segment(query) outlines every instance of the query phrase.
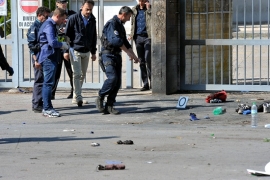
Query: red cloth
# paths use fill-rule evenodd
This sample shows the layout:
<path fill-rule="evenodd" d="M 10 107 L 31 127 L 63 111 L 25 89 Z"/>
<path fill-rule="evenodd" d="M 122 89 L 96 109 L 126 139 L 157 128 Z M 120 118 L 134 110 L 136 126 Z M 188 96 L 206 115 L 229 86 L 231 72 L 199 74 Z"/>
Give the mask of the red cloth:
<path fill-rule="evenodd" d="M 219 99 L 223 102 L 225 102 L 227 97 L 227 95 L 226 91 L 223 90 L 216 93 L 212 94 L 211 94 L 205 99 L 206 103 L 210 103 L 210 100 L 215 99 Z"/>

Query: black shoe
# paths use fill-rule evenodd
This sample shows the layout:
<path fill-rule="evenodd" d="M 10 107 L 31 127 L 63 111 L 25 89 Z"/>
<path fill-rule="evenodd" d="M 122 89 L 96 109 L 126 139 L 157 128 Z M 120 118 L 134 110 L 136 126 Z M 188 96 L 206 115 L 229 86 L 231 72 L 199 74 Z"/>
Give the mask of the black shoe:
<path fill-rule="evenodd" d="M 76 97 L 76 100 L 78 107 L 82 107 L 83 102 L 82 97 L 83 96 L 80 96 Z"/>
<path fill-rule="evenodd" d="M 149 87 L 144 87 L 139 90 L 141 91 L 146 91 L 150 90 Z"/>
<path fill-rule="evenodd" d="M 95 101 L 96 107 L 99 112 L 104 112 L 104 110 L 103 99 L 99 96 L 98 96 Z"/>
<path fill-rule="evenodd" d="M 36 108 L 32 108 L 32 111 L 34 111 L 34 113 L 42 113 L 42 111 L 43 107 L 39 106 Z"/>
<path fill-rule="evenodd" d="M 70 93 L 68 97 L 66 98 L 68 99 L 72 99 L 73 97 L 73 93 Z"/>
<path fill-rule="evenodd" d="M 14 71 L 12 67 L 8 67 L 10 68 L 7 70 L 9 74 L 9 76 L 12 76 L 14 73 Z"/>
<path fill-rule="evenodd" d="M 112 106 L 105 105 L 104 115 L 105 114 L 112 114 L 117 115 L 122 114 Z"/>

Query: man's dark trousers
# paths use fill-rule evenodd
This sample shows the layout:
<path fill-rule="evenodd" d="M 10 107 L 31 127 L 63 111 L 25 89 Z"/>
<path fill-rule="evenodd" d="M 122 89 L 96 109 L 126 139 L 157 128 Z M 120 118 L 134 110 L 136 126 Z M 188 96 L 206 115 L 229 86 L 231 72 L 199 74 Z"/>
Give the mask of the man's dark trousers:
<path fill-rule="evenodd" d="M 43 107 L 42 94 L 43 80 L 44 82 L 43 74 L 43 70 L 42 68 L 38 69 L 37 70 L 34 66 L 34 71 L 35 79 L 33 87 L 32 105 L 32 108 L 37 109 L 39 107 Z M 34 65 L 34 61 L 32 58 L 33 63 Z"/>
<path fill-rule="evenodd" d="M 142 87 L 150 88 L 151 84 L 150 85 L 149 84 L 148 77 L 151 83 L 151 39 L 146 35 L 147 36 L 141 35 L 137 35 L 135 39 L 136 48 L 139 59 L 140 57 L 141 63 L 140 61 L 141 76 L 144 86 Z"/>
<path fill-rule="evenodd" d="M 56 72 L 55 76 L 55 80 L 52 90 L 52 96 L 55 96 L 56 91 L 58 84 L 58 83 L 60 79 L 62 68 L 63 60 L 64 62 L 68 76 L 69 76 L 71 88 L 71 93 L 73 93 L 73 73 L 71 65 L 70 60 L 68 61 L 63 59 L 63 55 L 58 63 Z"/>
<path fill-rule="evenodd" d="M 121 81 L 122 63 L 122 59 L 121 55 L 103 54 L 102 55 L 103 62 L 105 65 L 108 64 L 105 69 L 106 69 L 106 74 L 107 78 L 104 83 L 100 91 L 99 90 L 99 95 L 103 100 L 105 96 L 108 95 L 107 100 L 107 105 L 112 106 L 115 101 L 116 103 L 116 97 L 119 90 L 121 86 Z"/>

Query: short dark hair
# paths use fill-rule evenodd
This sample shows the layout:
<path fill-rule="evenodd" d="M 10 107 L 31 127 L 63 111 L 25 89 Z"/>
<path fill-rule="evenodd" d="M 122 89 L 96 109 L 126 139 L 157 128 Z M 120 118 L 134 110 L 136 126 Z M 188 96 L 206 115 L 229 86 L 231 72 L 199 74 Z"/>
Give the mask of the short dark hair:
<path fill-rule="evenodd" d="M 43 15 L 45 14 L 43 13 L 51 13 L 51 10 L 49 8 L 42 6 L 38 8 L 36 12 L 36 16 Z"/>
<path fill-rule="evenodd" d="M 56 8 L 53 13 L 53 16 L 60 15 L 58 16 L 63 17 L 64 15 L 68 15 L 67 14 L 66 10 L 60 8 Z"/>
<path fill-rule="evenodd" d="M 87 3 L 88 4 L 92 4 L 94 7 L 95 2 L 92 0 L 83 0 L 82 2 L 82 6 Z"/>
<path fill-rule="evenodd" d="M 129 14 L 133 14 L 133 12 L 131 8 L 127 6 L 123 6 L 123 8 L 122 6 L 119 12 L 119 14 L 127 13 L 127 14 L 131 13 Z"/>

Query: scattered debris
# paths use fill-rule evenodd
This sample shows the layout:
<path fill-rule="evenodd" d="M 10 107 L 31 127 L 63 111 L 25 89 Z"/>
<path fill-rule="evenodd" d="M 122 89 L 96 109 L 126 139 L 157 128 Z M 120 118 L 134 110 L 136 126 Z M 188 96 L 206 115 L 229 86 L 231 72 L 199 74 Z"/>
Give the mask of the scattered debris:
<path fill-rule="evenodd" d="M 64 129 L 63 132 L 66 132 L 75 131 L 75 129 Z"/>
<path fill-rule="evenodd" d="M 270 124 L 266 124 L 265 127 L 266 128 L 270 128 Z"/>
<path fill-rule="evenodd" d="M 196 117 L 196 114 L 194 113 L 190 113 L 190 121 L 200 120 Z"/>
<path fill-rule="evenodd" d="M 119 140 L 118 142 L 117 140 L 117 144 L 123 144 L 130 145 L 134 144 L 132 140 L 128 140 L 124 141 Z"/>
<path fill-rule="evenodd" d="M 226 113 L 226 109 L 225 108 L 223 109 L 222 107 L 218 107 L 214 109 L 213 112 L 214 115 L 220 115 Z"/>
<path fill-rule="evenodd" d="M 123 164 L 110 164 L 108 165 L 102 166 L 104 165 L 98 165 L 96 169 L 97 171 L 102 170 L 124 170 L 125 169 L 125 165 Z"/>
<path fill-rule="evenodd" d="M 92 141 L 91 146 L 96 147 L 96 146 L 100 146 L 100 144 L 98 143 L 93 142 Z"/>
<path fill-rule="evenodd" d="M 212 101 L 212 103 L 220 103 L 220 101 L 223 102 L 225 102 L 227 98 L 227 94 L 226 91 L 223 90 L 212 94 L 211 94 L 205 99 L 206 103 L 210 103 L 210 101 L 216 99 L 216 101 Z"/>
<path fill-rule="evenodd" d="M 265 167 L 265 171 L 259 171 L 255 170 L 247 169 L 247 172 L 252 175 L 259 176 L 270 176 L 270 162 L 268 163 L 267 163 Z"/>

